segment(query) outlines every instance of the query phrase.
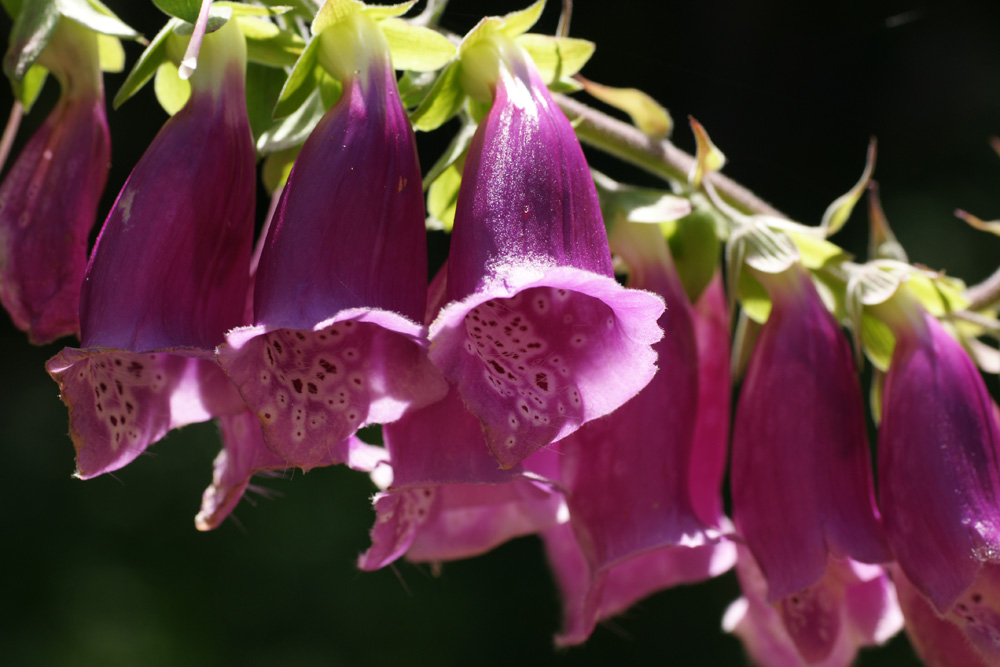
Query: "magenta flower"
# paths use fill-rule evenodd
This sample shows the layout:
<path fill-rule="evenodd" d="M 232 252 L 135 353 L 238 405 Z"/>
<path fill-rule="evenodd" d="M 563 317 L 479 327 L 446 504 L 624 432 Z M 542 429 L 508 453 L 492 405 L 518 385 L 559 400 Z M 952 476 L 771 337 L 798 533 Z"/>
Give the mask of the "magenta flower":
<path fill-rule="evenodd" d="M 830 556 L 874 563 L 890 560 L 875 503 L 862 399 L 849 344 L 821 300 L 807 272 L 797 265 L 779 275 L 756 273 L 767 288 L 773 303 L 769 318 L 762 329 L 747 370 L 735 418 L 731 477 L 735 523 L 768 581 L 767 599 L 773 603 L 812 585 L 823 576 Z"/>
<path fill-rule="evenodd" d="M 358 63 L 342 63 L 343 96 L 322 119 L 302 149 L 286 185 L 265 242 L 255 283 L 254 326 L 232 331 L 218 353 L 220 363 L 263 424 L 266 445 L 290 464 L 307 470 L 327 460 L 329 452 L 363 425 L 397 420 L 408 408 L 428 404 L 443 397 L 447 387 L 426 356 L 426 329 L 422 326 L 427 288 L 427 267 L 422 186 L 413 133 L 398 92 L 385 38 L 374 21 L 359 11 L 336 25 L 338 44 L 354 44 L 352 49 L 333 49 L 330 53 L 355 54 Z M 325 30 L 316 39 L 329 38 Z"/>
<path fill-rule="evenodd" d="M 81 298 L 81 349 L 66 348 L 46 364 L 58 384 L 70 412 L 70 432 L 77 451 L 77 475 L 85 479 L 124 466 L 173 427 L 243 410 L 238 396 L 212 359 L 214 350 L 227 330 L 241 323 L 249 280 L 255 188 L 254 151 L 246 112 L 244 87 L 245 43 L 234 21 L 206 37 L 201 66 L 191 80 L 192 94 L 187 104 L 165 124 L 130 175 L 104 225 L 89 263 Z"/>
<path fill-rule="evenodd" d="M 27 332 L 32 343 L 42 344 L 79 331 L 79 296 L 87 261 L 88 236 L 94 223 L 97 207 L 107 179 L 110 155 L 110 138 L 107 124 L 96 34 L 68 19 L 62 19 L 40 60 L 61 81 L 61 96 L 54 109 L 24 147 L 0 187 L 0 300 L 17 327 Z"/>
<path fill-rule="evenodd" d="M 655 354 L 649 347 L 663 335 L 655 324 L 664 304 L 652 294 L 622 288 L 613 279 L 607 239 L 592 179 L 571 125 L 552 99 L 526 52 L 505 38 L 497 36 L 484 40 L 485 58 L 497 60 L 492 107 L 478 127 L 467 156 L 457 206 L 449 259 L 448 298 L 451 302 L 431 326 L 431 358 L 457 386 L 470 410 L 481 420 L 492 452 L 503 466 L 510 467 L 537 450 L 575 431 L 584 423 L 614 411 L 647 384 L 655 371 Z"/>
<path fill-rule="evenodd" d="M 816 582 L 775 604 L 767 601 L 772 585 L 759 568 L 747 548 L 738 547 L 737 571 L 744 596 L 733 603 L 726 612 L 723 622 L 724 629 L 737 635 L 752 659 L 758 664 L 770 667 L 805 667 L 810 664 L 825 667 L 846 667 L 853 663 L 859 648 L 884 643 L 902 628 L 903 619 L 892 583 L 882 566 L 862 564 L 851 560 L 831 559 L 825 574 Z"/>
<path fill-rule="evenodd" d="M 990 396 L 980 374 L 962 346 L 905 291 L 901 291 L 877 310 L 896 334 L 896 345 L 883 389 L 883 418 L 879 434 L 879 498 L 889 542 L 899 566 L 916 588 L 932 602 L 940 615 L 948 612 L 979 576 L 984 565 L 1000 562 L 1000 432 Z"/>

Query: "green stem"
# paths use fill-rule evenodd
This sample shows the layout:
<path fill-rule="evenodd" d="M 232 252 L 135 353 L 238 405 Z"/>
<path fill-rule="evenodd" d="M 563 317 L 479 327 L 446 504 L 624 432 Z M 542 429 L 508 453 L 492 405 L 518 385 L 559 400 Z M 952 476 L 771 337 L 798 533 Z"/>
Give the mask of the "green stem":
<path fill-rule="evenodd" d="M 671 182 L 687 183 L 687 175 L 695 163 L 695 158 L 681 150 L 668 141 L 651 139 L 636 128 L 564 95 L 554 93 L 553 98 L 574 124 L 578 136 L 581 141 Z M 784 218 L 786 216 L 742 186 L 720 173 L 712 173 L 706 177 L 725 201 L 742 212 L 750 214 L 764 214 Z"/>

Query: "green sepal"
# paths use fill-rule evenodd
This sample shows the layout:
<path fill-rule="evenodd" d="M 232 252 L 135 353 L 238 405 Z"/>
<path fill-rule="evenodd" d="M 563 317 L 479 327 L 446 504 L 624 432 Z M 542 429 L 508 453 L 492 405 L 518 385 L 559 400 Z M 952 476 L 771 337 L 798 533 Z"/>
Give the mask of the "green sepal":
<path fill-rule="evenodd" d="M 290 115 L 274 123 L 258 138 L 256 146 L 258 153 L 264 155 L 284 151 L 293 147 L 302 145 L 323 116 L 325 111 L 319 91 L 312 88 L 306 101 Z"/>
<path fill-rule="evenodd" d="M 41 54 L 54 33 L 59 20 L 60 14 L 56 0 L 34 0 L 24 4 L 14 20 L 9 41 L 9 47 L 4 57 L 3 66 L 4 73 L 13 82 L 20 82 Z"/>
<path fill-rule="evenodd" d="M 538 34 L 525 34 L 518 37 L 516 42 L 529 53 L 546 84 L 553 84 L 568 78 L 579 72 L 594 53 L 595 43 L 586 40 L 566 37 L 556 37 Z"/>
<path fill-rule="evenodd" d="M 282 89 L 272 115 L 275 120 L 288 116 L 298 109 L 312 94 L 319 83 L 319 75 L 321 68 L 318 62 L 319 39 L 311 39 L 307 45 L 293 67 Z"/>
<path fill-rule="evenodd" d="M 247 65 L 246 82 L 246 91 L 248 116 L 255 145 L 265 131 L 273 127 L 274 123 L 271 117 L 271 112 L 283 86 L 286 76 L 283 70 L 250 61 Z"/>
<path fill-rule="evenodd" d="M 434 72 L 423 72 L 405 71 L 402 76 L 398 79 L 397 84 L 401 100 L 404 108 L 411 109 L 420 105 L 427 96 L 436 79 Z"/>
<path fill-rule="evenodd" d="M 692 303 L 696 303 L 704 290 L 711 281 L 718 267 L 721 242 L 717 234 L 717 220 L 712 212 L 704 208 L 700 208 L 677 220 L 663 225 L 673 259 L 686 293 Z"/>
<path fill-rule="evenodd" d="M 16 82 L 12 81 L 12 88 L 15 99 L 20 101 L 23 107 L 25 113 L 29 113 L 34 104 L 37 100 L 43 88 L 48 75 L 48 70 L 41 65 L 35 64 L 28 71 L 20 82 Z"/>
<path fill-rule="evenodd" d="M 113 108 L 117 109 L 143 87 L 156 73 L 162 63 L 169 60 L 167 52 L 167 41 L 176 26 L 180 25 L 180 19 L 170 19 L 151 41 L 140 56 L 113 99 Z"/>
<path fill-rule="evenodd" d="M 943 317 L 951 313 L 965 309 L 970 303 L 964 295 L 965 287 L 963 281 L 944 275 L 929 275 L 924 271 L 914 270 L 906 282 L 906 287 L 921 303 L 928 312 L 936 317 Z"/>
<path fill-rule="evenodd" d="M 241 2 L 219 1 L 213 2 L 213 7 L 227 7 L 233 10 L 233 15 L 240 19 L 246 17 L 272 17 L 279 16 L 294 10 L 293 6 L 276 4 L 267 7 L 263 7 L 245 4 Z"/>
<path fill-rule="evenodd" d="M 317 83 L 321 99 L 324 109 L 328 109 L 338 102 L 342 94 L 343 87 L 340 81 L 321 68 L 317 73 Z"/>
<path fill-rule="evenodd" d="M 772 305 L 770 297 L 763 285 L 749 272 L 744 270 L 739 273 L 738 281 L 737 294 L 743 312 L 751 319 L 760 324 L 764 324 L 769 316 Z"/>
<path fill-rule="evenodd" d="M 426 192 L 434 181 L 458 160 L 465 155 L 476 131 L 476 124 L 470 119 L 466 119 L 459 131 L 456 133 L 448 147 L 423 178 L 423 186 Z"/>
<path fill-rule="evenodd" d="M 826 236 L 832 235 L 841 229 L 849 218 L 853 209 L 863 194 L 871 178 L 875 163 L 876 149 L 876 143 L 873 138 L 869 144 L 865 168 L 859 180 L 849 191 L 832 202 L 824 214 L 820 226 Z"/>
<path fill-rule="evenodd" d="M 523 10 L 512 12 L 502 17 L 502 24 L 499 28 L 500 32 L 511 38 L 515 38 L 528 32 L 538 21 L 544 8 L 545 0 L 538 0 L 527 8 Z"/>
<path fill-rule="evenodd" d="M 273 23 L 254 16 L 237 16 L 238 24 L 246 40 L 248 61 L 272 67 L 290 67 L 294 65 L 306 47 L 304 40 L 296 34 L 287 30 L 283 30 Z"/>
<path fill-rule="evenodd" d="M 862 313 L 860 324 L 861 340 L 865 355 L 875 368 L 883 372 L 887 370 L 890 364 L 895 345 L 895 338 L 889 327 L 879 319 L 867 313 Z"/>
<path fill-rule="evenodd" d="M 465 156 L 463 153 L 458 159 L 447 167 L 431 184 L 428 190 L 426 227 L 430 230 L 439 230 L 450 233 L 453 228 L 459 190 L 462 179 L 462 171 L 464 167 Z"/>
<path fill-rule="evenodd" d="M 273 195 L 278 188 L 284 186 L 289 176 L 295 161 L 301 149 L 301 145 L 296 145 L 274 153 L 264 159 L 261 169 L 261 177 L 263 185 L 269 194 Z"/>
<path fill-rule="evenodd" d="M 357 0 L 327 0 L 317 12 L 311 27 L 312 34 L 317 35 L 325 29 L 341 21 L 356 12 L 363 11 L 371 18 L 378 21 L 400 16 L 407 12 L 416 4 L 416 0 L 393 5 L 367 5 Z"/>
<path fill-rule="evenodd" d="M 417 130 L 428 132 L 438 128 L 457 114 L 462 108 L 466 95 L 461 84 L 461 62 L 456 59 L 447 64 L 441 72 L 419 107 L 411 115 L 411 121 Z"/>
<path fill-rule="evenodd" d="M 784 231 L 773 229 L 766 225 L 757 224 L 736 230 L 729 242 L 743 243 L 745 247 L 744 260 L 746 265 L 763 273 L 774 274 L 782 273 L 799 261 L 801 256 L 798 248 Z"/>
<path fill-rule="evenodd" d="M 172 17 L 191 24 L 196 23 L 201 6 L 201 0 L 153 0 L 153 4 L 166 14 Z"/>
<path fill-rule="evenodd" d="M 394 68 L 398 70 L 409 70 L 421 72 L 435 71 L 446 65 L 456 55 L 456 48 L 446 37 L 431 29 L 410 24 L 400 19 L 391 17 L 378 22 L 389 44 Z"/>
<path fill-rule="evenodd" d="M 154 83 L 154 91 L 157 99 L 163 109 L 172 116 L 185 106 L 191 94 L 191 87 L 190 82 L 180 78 L 177 66 L 168 59 L 160 64 L 156 72 Z"/>
<path fill-rule="evenodd" d="M 97 34 L 99 57 L 99 64 L 102 71 L 113 73 L 118 73 L 123 71 L 126 63 L 126 56 L 120 40 L 116 37 L 103 34 Z"/>
<path fill-rule="evenodd" d="M 604 85 L 588 80 L 583 80 L 580 85 L 586 92 L 596 98 L 628 114 L 633 124 L 645 134 L 655 139 L 664 139 L 671 133 L 673 126 L 673 121 L 666 109 L 650 96 L 644 92 L 635 88 L 618 88 Z"/>

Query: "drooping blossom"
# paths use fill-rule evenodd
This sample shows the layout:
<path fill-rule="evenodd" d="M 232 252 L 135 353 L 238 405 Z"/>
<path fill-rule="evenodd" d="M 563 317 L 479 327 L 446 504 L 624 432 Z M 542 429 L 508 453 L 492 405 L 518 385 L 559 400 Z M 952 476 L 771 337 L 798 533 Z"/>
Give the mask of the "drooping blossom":
<path fill-rule="evenodd" d="M 516 536 L 538 532 L 555 524 L 560 513 L 565 513 L 562 495 L 552 482 L 558 476 L 558 454 L 546 450 L 511 468 L 501 468 L 490 452 L 479 420 L 466 408 L 456 388 L 450 384 L 448 393 L 442 400 L 404 415 L 400 420 L 383 426 L 383 436 L 389 462 L 374 471 L 372 477 L 383 490 L 373 499 L 377 517 L 371 532 L 372 546 L 359 558 L 359 567 L 367 571 L 384 567 L 405 554 L 411 561 L 440 561 L 478 555 Z M 440 311 L 446 292 L 447 266 L 439 271 L 429 288 L 428 319 Z"/>
<path fill-rule="evenodd" d="M 467 406 L 482 422 L 491 451 L 506 468 L 579 428 L 583 423 L 610 413 L 636 394 L 653 377 L 655 356 L 649 346 L 662 336 L 655 322 L 664 308 L 660 299 L 646 292 L 624 289 L 614 281 L 606 235 L 591 174 L 570 123 L 552 99 L 528 55 L 510 39 L 498 34 L 485 37 L 462 55 L 463 71 L 492 70 L 486 81 L 493 97 L 491 109 L 476 130 L 465 162 L 449 255 L 448 298 L 451 302 L 431 326 L 431 358 L 457 386 Z"/>
<path fill-rule="evenodd" d="M 666 334 L 653 347 L 658 356 L 659 372 L 644 389 L 610 415 L 589 422 L 559 442 L 561 483 L 566 492 L 570 527 L 560 526 L 544 533 L 549 559 L 564 596 L 564 630 L 556 642 L 567 645 L 584 641 L 597 623 L 661 588 L 705 579 L 727 570 L 736 561 L 733 544 L 715 544 L 722 521 L 720 490 L 729 418 L 718 408 L 729 403 L 728 366 L 724 372 L 724 386 L 718 386 L 718 356 L 728 357 L 728 335 L 725 329 L 724 301 L 711 301 L 716 293 L 708 294 L 709 309 L 722 305 L 722 339 L 717 341 L 712 323 L 703 323 L 703 341 L 711 347 L 699 346 L 692 312 L 659 226 L 617 221 L 611 230 L 611 245 L 630 268 L 629 286 L 649 290 L 664 298 L 668 306 L 657 321 Z M 704 411 L 700 405 L 699 377 L 704 376 L 718 395 L 707 397 Z"/>
<path fill-rule="evenodd" d="M 426 301 L 427 267 L 422 186 L 413 133 L 399 96 L 386 40 L 376 22 L 358 10 L 314 37 L 320 41 L 320 60 L 343 81 L 342 97 L 324 116 L 302 148 L 281 197 L 262 252 L 255 283 L 254 326 L 233 330 L 219 350 L 219 361 L 263 426 L 266 445 L 290 464 L 306 469 L 323 464 L 337 446 L 363 425 L 397 420 L 406 410 L 438 400 L 447 391 L 444 381 L 426 357 L 426 328 L 421 325 Z"/>
<path fill-rule="evenodd" d="M 987 567 L 1000 563 L 1000 432 L 993 404 L 981 375 L 961 345 L 904 288 L 874 311 L 891 327 L 897 340 L 883 389 L 883 413 L 878 442 L 879 500 L 892 553 L 913 586 L 931 601 L 939 614 L 949 613 Z"/>
<path fill-rule="evenodd" d="M 32 342 L 40 345 L 79 331 L 79 297 L 87 261 L 88 236 L 93 225 L 99 200 L 107 179 L 110 156 L 110 144 L 96 34 L 64 17 L 38 60 L 60 81 L 61 95 L 54 109 L 26 144 L 0 186 L 0 300 L 17 327 L 27 332 Z"/>
<path fill-rule="evenodd" d="M 859 648 L 883 644 L 902 628 L 903 618 L 892 582 L 883 567 L 833 558 L 824 575 L 815 583 L 775 603 L 767 601 L 771 585 L 747 548 L 740 545 L 738 549 L 737 573 L 744 594 L 727 609 L 723 622 L 724 629 L 737 635 L 756 664 L 772 667 L 805 667 L 810 664 L 825 667 L 847 667 L 853 663 Z"/>
<path fill-rule="evenodd" d="M 779 274 L 756 273 L 772 298 L 772 308 L 754 349 L 745 375 L 734 423 L 732 465 L 733 512 L 736 525 L 768 582 L 767 599 L 774 603 L 812 585 L 823 577 L 831 557 L 849 558 L 868 563 L 888 562 L 889 556 L 875 503 L 863 403 L 849 345 L 839 326 L 821 300 L 807 272 L 798 264 Z"/>
<path fill-rule="evenodd" d="M 245 103 L 244 80 L 247 47 L 233 20 L 205 38 L 202 65 L 191 79 L 192 95 L 184 107 L 165 124 L 130 175 L 104 225 L 88 265 L 81 298 L 81 348 L 66 348 L 47 363 L 48 371 L 58 383 L 70 413 L 70 433 L 77 451 L 77 475 L 85 479 L 126 465 L 171 428 L 223 414 L 236 414 L 244 410 L 239 397 L 213 359 L 214 348 L 222 341 L 226 331 L 241 323 L 248 286 L 255 191 L 254 152 Z"/>

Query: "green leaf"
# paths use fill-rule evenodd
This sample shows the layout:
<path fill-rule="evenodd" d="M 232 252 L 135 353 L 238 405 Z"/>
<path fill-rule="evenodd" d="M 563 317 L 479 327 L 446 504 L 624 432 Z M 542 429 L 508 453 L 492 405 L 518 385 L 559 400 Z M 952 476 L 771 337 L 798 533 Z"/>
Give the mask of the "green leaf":
<path fill-rule="evenodd" d="M 60 14 L 56 0 L 33 0 L 24 4 L 21 11 L 13 22 L 8 49 L 5 55 L 3 65 L 4 72 L 11 81 L 20 82 L 37 59 L 51 38 L 57 26 Z"/>
<path fill-rule="evenodd" d="M 305 102 L 291 114 L 275 123 L 260 136 L 257 142 L 257 151 L 261 154 L 276 153 L 303 144 L 324 114 L 325 110 L 318 90 L 313 89 Z"/>
<path fill-rule="evenodd" d="M 718 267 L 721 244 L 716 232 L 717 221 L 712 213 L 705 209 L 697 209 L 688 215 L 666 226 L 672 227 L 672 232 L 668 238 L 669 247 L 686 293 L 692 303 L 696 302 L 713 277 Z"/>
<path fill-rule="evenodd" d="M 741 307 L 748 317 L 759 324 L 765 323 L 770 314 L 771 306 L 771 300 L 764 286 L 747 271 L 741 271 L 739 275 L 737 292 Z"/>
<path fill-rule="evenodd" d="M 594 43 L 586 40 L 535 34 L 524 34 L 517 38 L 517 42 L 527 51 L 536 65 L 544 81 L 548 84 L 573 76 L 583 67 L 593 54 L 595 47 Z"/>
<path fill-rule="evenodd" d="M 814 234 L 788 229 L 784 231 L 791 239 L 799 250 L 801 263 L 810 270 L 818 270 L 830 264 L 841 262 L 850 258 L 849 254 L 838 246 Z"/>
<path fill-rule="evenodd" d="M 122 21 L 109 9 L 101 3 L 94 0 L 56 0 L 60 11 L 62 15 L 97 33 L 105 35 L 127 39 L 135 39 L 139 37 L 139 33 Z"/>
<path fill-rule="evenodd" d="M 440 230 L 450 233 L 453 227 L 458 195 L 462 178 L 462 170 L 464 166 L 464 156 L 451 165 L 438 177 L 431 184 L 428 190 L 427 205 L 427 229 Z"/>
<path fill-rule="evenodd" d="M 124 70 L 126 60 L 125 53 L 120 40 L 115 37 L 98 33 L 97 37 L 100 67 L 102 71 L 116 73 L 120 72 Z"/>
<path fill-rule="evenodd" d="M 158 101 L 167 113 L 172 116 L 185 106 L 191 94 L 191 86 L 189 82 L 180 78 L 177 66 L 168 59 L 160 64 L 155 76 L 154 89 Z"/>
<path fill-rule="evenodd" d="M 669 135 L 673 127 L 673 122 L 667 110 L 650 96 L 642 91 L 634 88 L 618 88 L 604 85 L 584 79 L 581 82 L 584 90 L 594 97 L 628 114 L 635 126 L 648 136 L 657 139 L 663 139 Z"/>
<path fill-rule="evenodd" d="M 252 134 L 256 143 L 266 130 L 270 129 L 274 124 L 271 116 L 271 112 L 281 91 L 286 76 L 283 70 L 251 62 L 247 64 L 246 86 L 247 108 Z"/>
<path fill-rule="evenodd" d="M 870 314 L 864 313 L 861 318 L 861 336 L 864 352 L 869 361 L 880 371 L 886 371 L 890 364 L 895 345 L 895 338 L 888 326 Z"/>
<path fill-rule="evenodd" d="M 392 5 L 366 5 L 363 10 L 367 14 L 372 18 L 379 21 L 394 17 L 398 17 L 405 14 L 416 4 L 417 0 L 408 0 L 407 2 L 399 3 Z"/>
<path fill-rule="evenodd" d="M 319 68 L 317 56 L 320 39 L 312 39 L 307 45 L 299 58 L 296 62 L 284 85 L 273 113 L 273 118 L 278 119 L 289 115 L 301 106 L 312 94 L 318 85 L 319 81 Z"/>
<path fill-rule="evenodd" d="M 21 82 L 12 82 L 12 86 L 14 97 L 20 101 L 24 109 L 25 114 L 29 113 L 33 105 L 37 99 L 43 88 L 48 75 L 48 70 L 40 65 L 34 64 L 28 71 Z"/>
<path fill-rule="evenodd" d="M 293 32 L 281 29 L 273 23 L 253 16 L 237 16 L 238 25 L 246 40 L 248 61 L 275 67 L 293 67 L 306 46 L 304 40 Z"/>
<path fill-rule="evenodd" d="M 528 8 L 507 14 L 502 18 L 503 24 L 498 30 L 509 37 L 514 38 L 527 32 L 535 25 L 540 17 L 545 5 L 545 0 L 538 0 Z"/>
<path fill-rule="evenodd" d="M 269 155 L 263 162 L 261 173 L 262 182 L 268 193 L 273 195 L 278 188 L 284 186 L 289 176 L 295 160 L 299 154 L 301 146 L 295 146 Z"/>
<path fill-rule="evenodd" d="M 459 60 L 452 60 L 441 72 L 427 96 L 411 116 L 411 121 L 416 129 L 428 132 L 436 129 L 452 118 L 460 111 L 465 100 L 466 96 L 461 84 L 461 66 Z"/>
<path fill-rule="evenodd" d="M 167 50 L 167 40 L 176 26 L 180 24 L 179 19 L 171 19 L 157 34 L 143 52 L 115 96 L 113 102 L 113 108 L 117 109 L 128 99 L 141 89 L 156 73 L 161 63 L 168 61 Z"/>
<path fill-rule="evenodd" d="M 191 24 L 196 23 L 201 5 L 201 0 L 153 0 L 153 3 L 162 11 L 170 16 L 174 17 Z"/>
<path fill-rule="evenodd" d="M 213 4 L 214 7 L 227 7 L 233 9 L 233 15 L 240 19 L 246 17 L 268 17 L 279 16 L 294 10 L 294 7 L 287 5 L 274 5 L 267 7 L 263 7 L 245 4 L 241 2 L 218 1 Z"/>
<path fill-rule="evenodd" d="M 412 25 L 400 19 L 388 18 L 379 23 L 390 45 L 393 66 L 397 69 L 419 71 L 435 71 L 446 65 L 456 55 L 456 48 L 446 37 L 431 29 Z"/>
<path fill-rule="evenodd" d="M 827 237 L 839 231 L 847 221 L 854 207 L 864 192 L 870 180 L 874 168 L 876 152 L 876 144 L 874 137 L 869 144 L 865 168 L 860 179 L 849 191 L 832 202 L 825 212 L 820 225 Z"/>

